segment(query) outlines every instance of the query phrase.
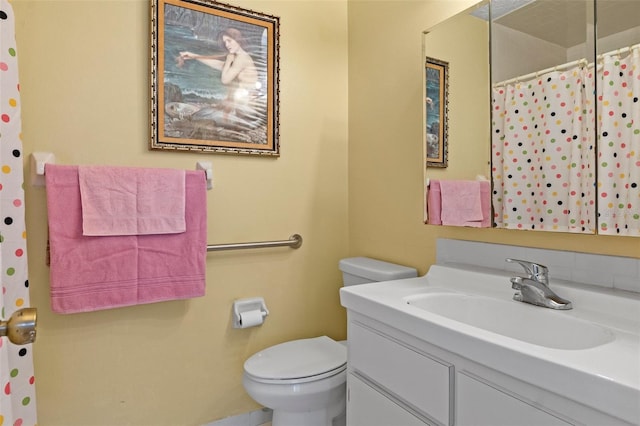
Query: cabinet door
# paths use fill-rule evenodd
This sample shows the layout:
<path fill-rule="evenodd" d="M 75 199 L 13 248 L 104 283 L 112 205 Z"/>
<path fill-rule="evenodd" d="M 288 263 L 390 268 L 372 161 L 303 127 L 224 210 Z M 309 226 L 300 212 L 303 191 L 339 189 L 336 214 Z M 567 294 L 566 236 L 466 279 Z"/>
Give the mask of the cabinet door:
<path fill-rule="evenodd" d="M 349 374 L 348 378 L 347 417 L 347 426 L 388 426 L 392 425 L 413 426 L 423 426 L 428 425 L 418 418 L 352 374 Z"/>
<path fill-rule="evenodd" d="M 459 372 L 456 376 L 457 382 L 457 419 L 456 424 L 460 426 L 542 426 L 571 425 L 561 419 L 534 406 L 475 378 Z"/>

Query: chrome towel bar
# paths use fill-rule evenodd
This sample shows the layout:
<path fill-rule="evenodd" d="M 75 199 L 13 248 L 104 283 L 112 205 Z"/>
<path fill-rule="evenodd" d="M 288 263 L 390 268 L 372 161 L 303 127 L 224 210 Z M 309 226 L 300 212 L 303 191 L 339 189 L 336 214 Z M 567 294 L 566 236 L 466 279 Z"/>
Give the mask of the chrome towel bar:
<path fill-rule="evenodd" d="M 262 248 L 275 247 L 288 246 L 295 249 L 299 248 L 302 244 L 303 238 L 298 234 L 293 234 L 288 240 L 270 241 L 257 242 L 235 243 L 225 244 L 207 245 L 207 252 L 216 251 L 228 250 L 245 249 Z"/>

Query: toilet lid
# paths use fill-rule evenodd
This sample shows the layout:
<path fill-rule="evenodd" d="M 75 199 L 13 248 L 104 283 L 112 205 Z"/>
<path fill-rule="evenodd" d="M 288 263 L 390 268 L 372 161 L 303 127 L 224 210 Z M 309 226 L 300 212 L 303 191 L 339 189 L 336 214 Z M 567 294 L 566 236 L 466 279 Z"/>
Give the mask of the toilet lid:
<path fill-rule="evenodd" d="M 319 375 L 338 368 L 346 364 L 347 358 L 347 351 L 345 346 L 325 336 L 315 338 L 295 340 L 276 345 L 259 352 L 250 357 L 244 364 L 244 368 L 247 373 L 257 378 L 287 380 Z"/>

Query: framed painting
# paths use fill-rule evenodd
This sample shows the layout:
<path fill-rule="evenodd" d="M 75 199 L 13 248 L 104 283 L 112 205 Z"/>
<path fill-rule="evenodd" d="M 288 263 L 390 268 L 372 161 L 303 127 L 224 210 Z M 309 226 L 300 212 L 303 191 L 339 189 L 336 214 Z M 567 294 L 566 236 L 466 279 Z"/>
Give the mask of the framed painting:
<path fill-rule="evenodd" d="M 261 13 L 209 0 L 151 0 L 151 136 L 150 149 L 194 151 L 217 153 L 279 156 L 279 18 Z"/>
<path fill-rule="evenodd" d="M 447 140 L 448 138 L 448 125 L 447 121 L 448 107 L 448 78 L 449 66 L 448 62 L 443 61 L 425 56 L 424 87 L 425 98 L 424 103 L 424 115 L 425 119 L 424 132 L 425 155 L 426 159 L 426 167 L 439 167 L 446 168 L 448 163 L 447 153 L 448 154 Z"/>

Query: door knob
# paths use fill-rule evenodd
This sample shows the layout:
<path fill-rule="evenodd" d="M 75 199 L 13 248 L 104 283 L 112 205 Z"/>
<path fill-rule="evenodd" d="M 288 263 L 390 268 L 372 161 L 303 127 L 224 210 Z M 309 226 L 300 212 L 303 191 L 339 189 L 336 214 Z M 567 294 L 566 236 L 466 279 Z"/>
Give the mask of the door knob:
<path fill-rule="evenodd" d="M 0 337 L 7 336 L 9 341 L 17 345 L 23 345 L 33 343 L 36 337 L 36 332 L 37 312 L 36 308 L 24 308 L 14 312 L 7 321 L 0 321 Z"/>

